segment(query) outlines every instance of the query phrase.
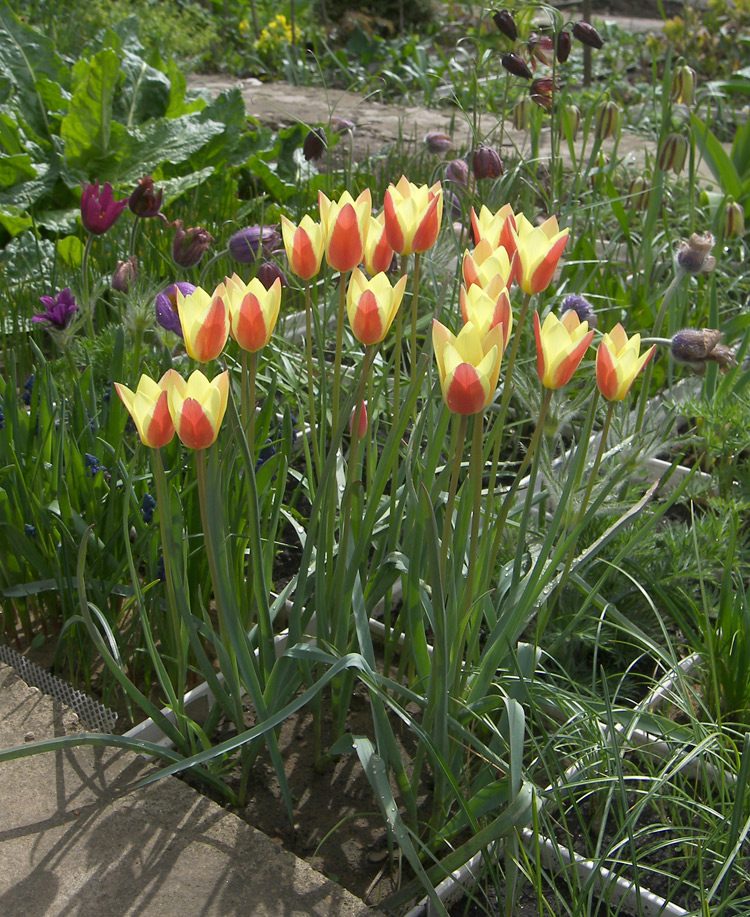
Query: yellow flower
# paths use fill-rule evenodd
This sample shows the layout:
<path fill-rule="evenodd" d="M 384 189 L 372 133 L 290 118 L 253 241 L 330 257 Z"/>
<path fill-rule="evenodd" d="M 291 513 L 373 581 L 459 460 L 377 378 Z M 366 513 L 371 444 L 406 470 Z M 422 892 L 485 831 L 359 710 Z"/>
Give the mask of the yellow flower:
<path fill-rule="evenodd" d="M 433 343 L 444 400 L 449 410 L 455 413 L 466 415 L 475 414 L 483 410 L 491 401 L 497 386 L 503 350 L 502 327 L 497 325 L 483 336 L 471 321 L 465 324 L 456 337 L 437 320 L 433 320 Z"/>
<path fill-rule="evenodd" d="M 440 181 L 429 187 L 427 185 L 417 186 L 410 182 L 402 175 L 396 185 L 390 184 L 385 194 L 384 207 L 386 232 L 388 241 L 393 250 L 402 256 L 427 251 L 435 244 L 441 225 L 443 206 L 443 193 Z"/>
<path fill-rule="evenodd" d="M 384 272 L 376 274 L 370 281 L 359 268 L 354 268 L 347 290 L 347 312 L 354 336 L 363 344 L 368 345 L 378 343 L 384 339 L 395 317 L 401 302 L 408 277 L 404 274 L 393 287 Z"/>
<path fill-rule="evenodd" d="M 144 373 L 141 377 L 135 393 L 123 384 L 115 383 L 116 390 L 132 418 L 144 445 L 157 449 L 172 441 L 175 430 L 168 408 L 168 389 L 174 377 L 180 378 L 176 370 L 170 369 L 162 377 L 158 383 Z"/>
<path fill-rule="evenodd" d="M 636 333 L 629 340 L 620 322 L 609 333 L 605 333 L 597 351 L 596 364 L 596 376 L 598 388 L 603 396 L 611 401 L 621 401 L 626 397 L 636 377 L 653 355 L 656 345 L 652 346 L 646 353 L 640 356 L 640 334 Z"/>
<path fill-rule="evenodd" d="M 206 448 L 215 442 L 227 407 L 228 397 L 229 378 L 226 370 L 210 382 L 201 371 L 195 370 L 186 382 L 177 374 L 172 378 L 168 393 L 169 409 L 178 437 L 187 447 L 198 450 Z"/>
<path fill-rule="evenodd" d="M 262 349 L 269 341 L 277 320 L 281 303 L 281 280 L 277 277 L 268 291 L 258 277 L 254 278 L 246 285 L 236 273 L 224 283 L 226 292 L 224 298 L 229 311 L 231 335 L 244 350 L 254 353 Z"/>
<path fill-rule="evenodd" d="M 538 314 L 534 313 L 534 328 L 537 347 L 537 366 L 538 376 L 543 385 L 550 389 L 557 389 L 567 384 L 580 362 L 594 335 L 594 330 L 588 330 L 588 321 L 581 323 L 576 312 L 570 308 L 563 315 L 562 320 L 552 313 L 548 314 L 542 326 Z"/>
<path fill-rule="evenodd" d="M 500 275 L 503 285 L 507 287 L 511 285 L 516 275 L 516 265 L 513 255 L 503 246 L 494 247 L 487 239 L 479 241 L 473 252 L 465 251 L 462 266 L 464 282 L 467 288 L 475 284 L 486 289 L 495 276 Z"/>
<path fill-rule="evenodd" d="M 367 233 L 369 229 L 372 203 L 370 189 L 365 189 L 355 201 L 348 191 L 344 191 L 338 202 L 331 202 L 323 192 L 319 192 L 319 208 L 325 244 L 326 259 L 330 266 L 340 272 L 350 271 L 359 264 L 364 258 Z"/>
<path fill-rule="evenodd" d="M 503 329 L 503 347 L 506 347 L 512 330 L 513 320 L 509 294 L 500 274 L 494 276 L 487 287 L 483 288 L 476 284 L 472 284 L 468 289 L 462 285 L 459 292 L 460 306 L 464 323 L 471 321 L 479 330 L 481 335 L 486 334 L 493 326 L 502 325 Z"/>
<path fill-rule="evenodd" d="M 559 230 L 556 217 L 550 217 L 540 227 L 535 227 L 522 213 L 516 216 L 516 229 L 511 228 L 511 234 L 518 254 L 517 279 L 524 292 L 528 294 L 538 293 L 546 289 L 552 280 L 560 258 L 569 238 L 569 229 Z"/>
<path fill-rule="evenodd" d="M 226 306 L 223 299 L 224 285 L 220 284 L 212 296 L 199 286 L 191 293 L 186 295 L 177 287 L 176 294 L 177 309 L 183 331 L 185 346 L 189 356 L 204 364 L 219 356 L 225 345 L 229 334 L 229 319 Z"/>

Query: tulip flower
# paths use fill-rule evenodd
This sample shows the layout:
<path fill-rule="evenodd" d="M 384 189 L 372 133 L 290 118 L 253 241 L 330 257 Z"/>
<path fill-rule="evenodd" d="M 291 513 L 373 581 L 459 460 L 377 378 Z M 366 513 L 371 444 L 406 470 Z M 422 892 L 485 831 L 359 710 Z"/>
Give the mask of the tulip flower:
<path fill-rule="evenodd" d="M 364 260 L 365 269 L 372 276 L 381 272 L 387 272 L 390 268 L 395 254 L 389 243 L 385 227 L 385 214 L 382 210 L 377 216 L 371 216 L 366 240 Z"/>
<path fill-rule="evenodd" d="M 538 227 L 533 226 L 522 213 L 516 216 L 516 229 L 510 227 L 518 255 L 517 278 L 520 286 L 526 294 L 539 293 L 548 287 L 553 277 L 560 258 L 569 238 L 569 229 L 559 230 L 556 217 L 551 217 Z"/>
<path fill-rule="evenodd" d="M 605 333 L 597 351 L 596 364 L 596 373 L 597 385 L 602 395 L 610 401 L 621 401 L 626 397 L 636 377 L 653 355 L 656 345 L 652 346 L 646 353 L 640 356 L 640 334 L 636 333 L 629 340 L 620 322 L 609 333 Z"/>
<path fill-rule="evenodd" d="M 495 214 L 483 204 L 478 215 L 472 206 L 471 211 L 471 221 L 475 244 L 478 245 L 483 239 L 487 240 L 493 250 L 502 245 L 509 252 L 513 252 L 514 244 L 510 230 L 516 226 L 514 213 L 510 204 L 504 204 Z"/>
<path fill-rule="evenodd" d="M 483 336 L 471 321 L 464 325 L 459 334 L 455 336 L 437 320 L 433 320 L 433 345 L 437 362 L 443 396 L 449 410 L 455 413 L 466 415 L 479 413 L 490 403 L 497 386 L 503 350 L 503 329 L 498 324 Z"/>
<path fill-rule="evenodd" d="M 175 292 L 178 313 L 183 333 L 186 349 L 190 357 L 203 364 L 219 356 L 225 346 L 229 332 L 229 318 L 227 308 L 223 298 L 225 291 L 224 284 L 220 284 L 211 297 L 202 287 L 197 287 L 192 293 L 185 295 L 177 285 Z"/>
<path fill-rule="evenodd" d="M 84 228 L 90 233 L 97 235 L 104 234 L 116 223 L 124 209 L 128 206 L 128 198 L 115 202 L 112 187 L 109 182 L 105 182 L 100 192 L 99 182 L 84 185 L 81 200 L 81 218 Z"/>
<path fill-rule="evenodd" d="M 308 281 L 319 272 L 325 246 L 323 230 L 321 224 L 314 221 L 309 215 L 305 215 L 297 227 L 282 214 L 281 219 L 283 240 L 291 270 L 303 280 Z"/>
<path fill-rule="evenodd" d="M 243 349 L 251 353 L 255 353 L 265 347 L 269 341 L 277 320 L 281 303 L 281 282 L 278 276 L 268 291 L 256 276 L 246 285 L 236 273 L 224 283 L 225 291 L 224 300 L 229 312 L 231 335 Z"/>
<path fill-rule="evenodd" d="M 183 337 L 183 333 L 177 309 L 177 301 L 176 296 L 178 288 L 185 295 L 194 293 L 196 289 L 194 285 L 184 281 L 174 284 L 170 284 L 156 296 L 155 307 L 157 322 L 165 329 Z"/>
<path fill-rule="evenodd" d="M 580 321 L 575 311 L 571 309 L 565 312 L 560 320 L 552 313 L 548 314 L 542 326 L 537 311 L 534 316 L 534 328 L 537 347 L 537 370 L 540 381 L 548 389 L 557 389 L 567 384 L 580 362 L 594 335 L 594 331 L 588 329 L 588 323 Z"/>
<path fill-rule="evenodd" d="M 375 275 L 371 280 L 367 279 L 361 270 L 354 268 L 347 290 L 347 311 L 352 330 L 357 340 L 366 345 L 376 344 L 383 340 L 391 325 L 401 303 L 407 279 L 404 274 L 393 287 L 385 273 L 381 272 Z"/>
<path fill-rule="evenodd" d="M 351 270 L 364 259 L 366 238 L 371 216 L 371 192 L 366 188 L 355 201 L 348 191 L 344 191 L 338 202 L 331 202 L 323 192 L 319 192 L 319 207 L 325 245 L 326 260 L 333 269 L 342 273 Z"/>
<path fill-rule="evenodd" d="M 467 250 L 464 255 L 462 266 L 464 282 L 467 288 L 474 284 L 486 289 L 495 276 L 500 275 L 504 286 L 510 286 L 516 275 L 516 256 L 511 256 L 506 248 L 501 246 L 494 248 L 488 240 L 481 240 L 472 253 Z"/>
<path fill-rule="evenodd" d="M 435 244 L 441 225 L 443 205 L 443 195 L 440 181 L 429 187 L 427 185 L 417 186 L 410 182 L 402 175 L 396 185 L 391 184 L 386 191 L 384 201 L 385 223 L 388 241 L 394 251 L 403 256 L 427 251 Z"/>
<path fill-rule="evenodd" d="M 169 443 L 174 436 L 175 428 L 169 409 L 169 389 L 175 379 L 181 379 L 175 370 L 170 369 L 162 377 L 158 383 L 144 373 L 141 377 L 135 393 L 123 384 L 115 383 L 115 389 L 131 416 L 144 445 L 157 449 Z"/>
<path fill-rule="evenodd" d="M 459 294 L 461 311 L 464 323 L 470 322 L 474 324 L 483 336 L 492 328 L 501 324 L 503 328 L 503 348 L 507 347 L 511 332 L 513 322 L 511 306 L 508 291 L 500 275 L 496 275 L 485 289 L 476 284 L 471 285 L 468 289 L 462 286 Z"/>
<path fill-rule="evenodd" d="M 185 382 L 176 372 L 168 389 L 168 398 L 169 410 L 177 435 L 185 446 L 198 450 L 207 448 L 215 442 L 227 406 L 229 382 L 228 370 L 223 372 L 210 382 L 200 370 L 195 370 Z"/>

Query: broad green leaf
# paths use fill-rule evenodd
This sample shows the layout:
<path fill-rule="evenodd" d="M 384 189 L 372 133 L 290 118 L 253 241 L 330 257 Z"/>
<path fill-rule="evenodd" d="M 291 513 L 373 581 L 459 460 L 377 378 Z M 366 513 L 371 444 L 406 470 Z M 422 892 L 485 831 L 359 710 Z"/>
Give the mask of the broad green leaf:
<path fill-rule="evenodd" d="M 21 233 L 33 226 L 33 221 L 26 211 L 11 205 L 0 206 L 0 225 L 13 237 L 17 236 Z"/>
<path fill-rule="evenodd" d="M 202 122 L 198 113 L 175 119 L 163 119 L 147 122 L 127 136 L 124 144 L 126 151 L 123 156 L 121 149 L 117 162 L 111 161 L 111 165 L 120 182 L 134 181 L 145 173 L 153 172 L 164 163 L 181 165 L 205 147 L 210 140 L 224 134 L 224 125 L 212 121 Z M 112 127 L 124 130 L 119 124 Z"/>
<path fill-rule="evenodd" d="M 31 161 L 31 157 L 27 154 L 15 154 L 7 156 L 0 155 L 0 186 L 4 188 L 8 188 L 36 177 L 38 173 Z"/>
<path fill-rule="evenodd" d="M 206 107 L 209 101 L 193 92 L 187 93 L 186 89 L 187 85 L 185 77 L 171 57 L 166 65 L 165 72 L 170 81 L 170 91 L 166 117 L 173 118 L 186 114 L 199 111 Z"/>
<path fill-rule="evenodd" d="M 737 172 L 745 185 L 750 177 L 750 121 L 746 121 L 737 130 L 732 147 L 731 158 Z"/>
<path fill-rule="evenodd" d="M 57 250 L 60 257 L 67 266 L 73 269 L 79 268 L 81 264 L 83 255 L 83 245 L 78 237 L 70 235 L 60 239 L 57 242 Z"/>
<path fill-rule="evenodd" d="M 693 129 L 693 135 L 704 159 L 722 189 L 736 200 L 740 200 L 742 196 L 742 188 L 740 176 L 732 160 L 720 142 L 710 130 L 695 114 L 691 114 L 691 122 Z"/>
<path fill-rule="evenodd" d="M 112 123 L 112 108 L 114 96 L 122 76 L 119 57 L 112 49 L 104 49 L 89 59 L 81 59 L 75 65 L 73 71 L 73 95 L 68 113 L 62 121 L 60 133 L 65 143 L 65 155 L 70 162 L 83 167 L 90 159 L 103 158 L 108 152 Z"/>
<path fill-rule="evenodd" d="M 127 51 L 121 59 L 121 68 L 125 75 L 125 80 L 118 98 L 116 108 L 117 117 L 128 127 L 137 125 L 150 119 L 164 117 L 169 106 L 171 85 L 167 75 L 150 66 L 140 57 Z"/>

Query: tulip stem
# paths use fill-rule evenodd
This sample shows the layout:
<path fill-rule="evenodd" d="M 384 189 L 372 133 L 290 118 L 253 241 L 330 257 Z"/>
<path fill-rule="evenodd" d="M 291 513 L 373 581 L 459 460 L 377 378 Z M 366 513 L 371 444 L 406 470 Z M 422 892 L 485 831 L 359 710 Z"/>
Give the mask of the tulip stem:
<path fill-rule="evenodd" d="M 345 307 L 346 297 L 346 272 L 341 272 L 339 283 L 339 297 L 336 330 L 336 344 L 334 358 L 334 372 L 332 402 L 331 408 L 332 414 L 332 430 L 334 431 L 338 428 L 339 412 L 340 384 L 343 339 Z"/>
<path fill-rule="evenodd" d="M 478 642 L 481 622 L 481 617 L 476 615 L 472 621 L 469 615 L 474 596 L 474 586 L 481 514 L 482 477 L 483 465 L 483 412 L 479 412 L 473 418 L 473 433 L 471 449 L 469 477 L 472 483 L 473 493 L 472 521 L 470 539 L 468 569 L 460 623 L 463 631 L 470 620 L 469 637 L 465 658 L 467 671 L 474 658 Z"/>
<path fill-rule="evenodd" d="M 308 384 L 308 407 L 313 456 L 317 479 L 320 480 L 321 472 L 321 463 L 316 416 L 312 346 L 312 308 L 310 284 L 307 280 L 305 286 L 306 352 L 306 357 Z"/>
<path fill-rule="evenodd" d="M 421 260 L 419 252 L 415 252 L 414 257 L 412 295 L 411 325 L 410 334 L 410 370 L 412 381 L 417 362 L 417 335 L 418 307 L 420 272 Z"/>
<path fill-rule="evenodd" d="M 463 457 L 467 423 L 467 415 L 460 414 L 459 421 L 457 440 L 454 452 L 454 461 L 450 480 L 443 524 L 440 558 L 441 579 L 445 580 L 447 565 L 447 558 L 458 479 Z"/>
<path fill-rule="evenodd" d="M 500 546 L 506 520 L 516 493 L 536 451 L 544 426 L 553 390 L 545 387 L 544 395 L 536 428 L 530 442 L 525 456 L 517 472 L 513 482 L 504 499 L 502 507 L 494 526 L 495 534 L 490 555 L 490 562 L 487 575 L 492 575 Z M 527 502 L 533 499 L 533 482 L 530 480 Z"/>
<path fill-rule="evenodd" d="M 131 257 L 135 256 L 136 241 L 140 225 L 140 218 L 136 215 L 134 215 L 133 222 L 131 228 L 129 246 L 129 254 Z"/>
<path fill-rule="evenodd" d="M 257 353 L 252 351 L 249 355 L 248 368 L 248 417 L 247 436 L 251 457 L 254 461 L 255 455 L 255 439 L 256 390 L 257 368 Z"/>

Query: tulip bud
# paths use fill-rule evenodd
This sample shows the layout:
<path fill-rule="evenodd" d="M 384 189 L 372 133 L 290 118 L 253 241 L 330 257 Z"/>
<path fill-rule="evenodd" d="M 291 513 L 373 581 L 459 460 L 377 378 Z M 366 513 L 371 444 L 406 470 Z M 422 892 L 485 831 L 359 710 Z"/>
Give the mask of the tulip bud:
<path fill-rule="evenodd" d="M 671 353 L 675 361 L 688 365 L 697 375 L 705 373 L 707 362 L 713 362 L 718 365 L 722 374 L 726 374 L 730 368 L 737 365 L 736 357 L 732 349 L 721 343 L 723 336 L 717 329 L 688 329 L 680 331 L 672 338 L 670 347 Z"/>
<path fill-rule="evenodd" d="M 437 155 L 441 155 L 453 149 L 453 143 L 449 135 L 443 132 L 437 131 L 432 131 L 425 134 L 424 142 L 428 152 Z"/>
<path fill-rule="evenodd" d="M 558 62 L 562 63 L 566 62 L 570 54 L 572 46 L 572 40 L 571 35 L 568 31 L 564 30 L 559 32 L 557 37 L 556 52 Z"/>
<path fill-rule="evenodd" d="M 745 233 L 744 208 L 736 202 L 729 200 L 726 205 L 723 216 L 723 228 L 725 238 L 736 237 L 741 238 Z"/>
<path fill-rule="evenodd" d="M 520 99 L 513 109 L 512 116 L 513 125 L 516 130 L 525 130 L 529 128 L 531 120 L 531 115 L 532 105 L 531 100 L 527 98 Z"/>
<path fill-rule="evenodd" d="M 324 129 L 321 127 L 317 127 L 308 132 L 303 143 L 303 154 L 306 161 L 310 161 L 321 157 L 325 151 L 326 147 L 326 138 Z"/>
<path fill-rule="evenodd" d="M 481 146 L 475 150 L 472 160 L 472 168 L 475 178 L 479 180 L 486 178 L 494 179 L 500 177 L 503 173 L 503 167 L 498 153 L 492 148 Z"/>
<path fill-rule="evenodd" d="M 127 293 L 131 284 L 136 278 L 138 271 L 138 265 L 137 258 L 133 255 L 124 261 L 118 260 L 117 267 L 112 277 L 111 284 L 111 288 L 121 293 Z"/>
<path fill-rule="evenodd" d="M 500 10 L 493 13 L 493 20 L 499 31 L 512 41 L 516 41 L 518 34 L 516 25 L 512 14 L 506 10 Z"/>
<path fill-rule="evenodd" d="M 621 113 L 619 108 L 616 103 L 609 101 L 601 105 L 597 112 L 595 124 L 595 135 L 597 139 L 601 141 L 615 136 L 619 133 L 621 120 Z"/>
<path fill-rule="evenodd" d="M 508 52 L 502 57 L 501 62 L 502 66 L 511 74 L 525 79 L 533 79 L 533 74 L 528 66 L 519 55 L 513 52 Z"/>
<path fill-rule="evenodd" d="M 694 101 L 697 78 L 695 70 L 684 64 L 676 68 L 673 74 L 671 94 L 672 100 L 680 104 L 691 105 Z"/>
<path fill-rule="evenodd" d="M 686 273 L 693 275 L 707 274 L 713 271 L 716 265 L 716 258 L 710 254 L 716 240 L 710 232 L 702 234 L 694 233 L 687 242 L 682 240 L 678 245 L 676 259 L 678 267 Z"/>
<path fill-rule="evenodd" d="M 648 209 L 651 196 L 651 186 L 643 177 L 638 176 L 631 181 L 628 192 L 628 199 L 629 207 L 635 211 L 644 211 Z"/>
<path fill-rule="evenodd" d="M 572 32 L 574 37 L 583 44 L 590 47 L 598 50 L 602 47 L 604 42 L 598 32 L 590 23 L 583 21 L 578 21 L 573 25 Z"/>
<path fill-rule="evenodd" d="M 363 400 L 360 404 L 359 409 L 355 408 L 350 419 L 349 429 L 351 434 L 354 435 L 354 425 L 356 419 L 357 423 L 356 438 L 361 440 L 365 435 L 368 428 L 368 424 L 367 403 Z"/>
<path fill-rule="evenodd" d="M 184 230 L 182 220 L 177 220 L 172 224 L 175 228 L 175 235 L 172 252 L 175 263 L 179 266 L 185 268 L 190 268 L 197 265 L 214 240 L 213 236 L 203 227 L 191 228 Z"/>
<path fill-rule="evenodd" d="M 657 164 L 660 169 L 664 171 L 671 170 L 676 174 L 680 173 L 684 166 L 689 148 L 688 140 L 680 134 L 673 132 L 666 136 L 660 147 L 657 157 Z"/>

